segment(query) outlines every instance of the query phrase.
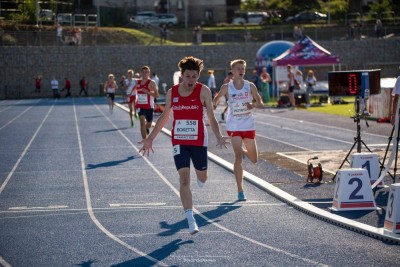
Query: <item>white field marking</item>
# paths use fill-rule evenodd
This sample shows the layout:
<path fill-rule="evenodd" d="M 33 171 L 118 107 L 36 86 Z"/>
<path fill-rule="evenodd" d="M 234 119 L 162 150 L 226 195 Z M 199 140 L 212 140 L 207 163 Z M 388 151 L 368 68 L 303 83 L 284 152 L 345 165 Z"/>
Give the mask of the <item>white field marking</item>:
<path fill-rule="evenodd" d="M 208 203 L 213 204 L 215 204 L 225 206 L 225 205 L 227 206 L 231 206 L 239 203 L 239 202 L 225 201 L 212 201 Z M 244 204 L 249 203 L 258 203 L 267 204 L 266 202 L 264 201 L 252 200 L 249 200 L 241 202 L 240 203 Z M 268 204 L 269 205 L 274 205 L 272 204 Z"/>
<path fill-rule="evenodd" d="M 201 217 L 209 223 L 237 237 L 259 246 L 263 247 L 269 250 L 284 254 L 284 255 L 301 260 L 308 263 L 317 265 L 326 266 L 321 263 L 311 260 L 289 252 L 260 242 L 229 229 L 225 227 L 220 224 L 213 221 L 209 218 L 204 215 L 198 210 L 195 208 L 192 209 Z M 146 162 L 157 174 L 170 188 L 178 197 L 180 196 L 179 192 L 167 179 L 146 157 L 142 157 Z M 106 117 L 110 122 L 127 141 L 133 146 L 136 151 L 140 150 L 135 146 L 132 143 L 110 120 L 108 117 Z M 167 134 L 171 132 L 163 128 L 162 131 Z M 121 106 L 120 104 L 116 106 Z M 97 105 L 96 106 L 98 109 Z"/>
<path fill-rule="evenodd" d="M 14 106 L 7 106 L 7 107 L 1 110 L 0 109 L 0 113 L 6 110 L 11 108 L 12 107 Z M 17 105 L 21 102 L 23 101 L 21 100 L 18 101 L 14 104 L 12 105 Z"/>
<path fill-rule="evenodd" d="M 352 130 L 345 128 L 328 125 L 322 125 L 319 123 L 312 122 L 308 121 L 294 119 L 281 117 L 269 115 L 264 113 L 258 113 L 263 115 L 261 116 L 266 116 L 271 117 L 277 119 L 283 119 L 292 121 L 297 122 L 305 123 L 313 125 L 319 127 L 323 126 L 325 128 L 329 128 L 334 129 L 340 131 L 345 131 L 351 133 L 356 133 L 356 130 Z M 370 133 L 367 133 L 363 132 L 361 133 L 364 134 L 379 137 L 388 137 L 386 136 Z M 255 122 L 258 123 L 263 123 L 261 122 L 256 120 Z"/>
<path fill-rule="evenodd" d="M 314 134 L 306 131 L 298 130 L 286 127 L 282 127 L 279 125 L 263 122 L 257 121 L 257 123 L 266 125 L 277 128 L 287 130 L 294 132 L 312 136 L 320 138 L 334 141 L 347 144 L 353 144 L 354 142 L 343 141 L 343 140 L 338 139 L 325 136 L 317 134 Z M 321 127 L 321 126 L 322 125 L 318 126 Z"/>
<path fill-rule="evenodd" d="M 368 144 L 368 147 L 379 147 L 384 146 L 385 147 L 388 145 L 386 144 Z M 389 145 L 392 146 L 392 144 Z"/>
<path fill-rule="evenodd" d="M 30 106 L 17 116 L 13 119 L 11 120 L 1 127 L 0 126 L 0 130 L 1 130 L 7 126 L 20 117 L 29 110 L 33 108 L 33 106 Z M 36 104 L 41 101 L 39 100 L 34 104 Z M 54 104 L 53 105 L 54 107 Z"/>
<path fill-rule="evenodd" d="M 4 267 L 10 267 L 13 265 L 11 265 L 7 262 L 0 256 L 0 265 Z"/>
<path fill-rule="evenodd" d="M 164 206 L 167 204 L 165 203 L 115 203 L 113 204 L 109 204 L 111 208 L 112 207 L 118 207 L 135 206 Z"/>
<path fill-rule="evenodd" d="M 44 123 L 47 119 L 50 113 L 54 107 L 54 103 L 49 110 L 46 115 L 43 119 L 39 126 L 33 135 L 31 139 L 25 148 L 10 172 L 0 188 L 0 194 L 1 194 L 11 178 L 15 171 L 19 165 L 21 161 L 26 154 L 29 148 L 36 137 L 38 133 L 42 127 Z M 21 114 L 21 115 L 28 110 L 28 109 Z"/>
<path fill-rule="evenodd" d="M 156 265 L 167 266 L 167 265 L 132 246 L 123 241 L 113 234 L 107 229 L 102 225 L 95 215 L 92 207 L 89 186 L 88 179 L 86 171 L 86 165 L 83 153 L 83 150 L 77 116 L 75 103 L 73 101 L 74 105 L 74 114 L 77 133 L 80 154 L 82 175 L 83 179 L 87 208 L 89 215 L 91 219 L 100 230 L 113 240 L 118 243 L 137 254 L 155 263 Z M 120 132 L 120 131 L 103 112 L 99 109 L 97 105 L 92 102 L 102 115 Z"/>
<path fill-rule="evenodd" d="M 48 210 L 63 209 L 68 208 L 68 206 L 58 205 L 50 205 L 52 206 L 44 207 L 29 207 L 25 206 L 17 207 L 10 207 L 9 210 Z"/>
<path fill-rule="evenodd" d="M 11 108 L 11 106 L 9 106 L 5 108 L 1 110 L 0 109 L 0 113 L 6 111 L 6 110 Z"/>
<path fill-rule="evenodd" d="M 152 236 L 158 236 L 159 234 L 159 232 L 155 233 L 149 233 L 131 234 L 121 234 L 117 236 L 123 238 L 135 237 Z M 201 231 L 197 234 L 209 234 L 220 233 L 224 233 L 228 234 L 224 231 Z M 186 231 L 179 231 L 175 233 L 178 234 L 182 234 L 186 236 L 188 235 L 188 232 Z"/>
<path fill-rule="evenodd" d="M 310 204 L 329 204 L 333 203 L 333 201 L 304 201 Z"/>
<path fill-rule="evenodd" d="M 256 135 L 261 137 L 267 139 L 277 142 L 287 145 L 298 148 L 304 150 L 308 151 L 312 151 L 313 150 L 303 147 L 290 143 L 284 141 L 269 137 L 265 136 L 266 135 L 258 134 L 256 132 Z"/>
<path fill-rule="evenodd" d="M 303 164 L 307 165 L 307 162 L 303 161 L 300 160 L 293 157 L 292 157 L 280 152 L 277 152 L 279 153 L 275 153 L 277 154 L 285 157 L 298 162 Z M 336 174 L 336 172 L 330 171 L 325 169 L 322 171 L 327 172 L 332 174 Z"/>

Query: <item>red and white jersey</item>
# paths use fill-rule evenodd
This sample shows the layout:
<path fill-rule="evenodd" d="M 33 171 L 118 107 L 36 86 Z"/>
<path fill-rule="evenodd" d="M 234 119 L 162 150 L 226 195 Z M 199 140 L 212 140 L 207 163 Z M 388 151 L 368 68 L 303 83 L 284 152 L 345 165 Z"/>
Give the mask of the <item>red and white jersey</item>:
<path fill-rule="evenodd" d="M 149 87 L 149 83 L 152 81 L 149 79 L 148 79 L 145 84 L 141 84 L 142 80 L 137 80 L 137 93 L 136 104 L 136 108 L 147 109 L 155 108 L 154 107 L 154 97 L 144 92 L 143 89 L 150 91 Z"/>
<path fill-rule="evenodd" d="M 136 95 L 136 90 L 133 91 L 133 90 L 135 87 L 136 83 L 137 83 L 135 79 L 132 78 L 130 81 L 127 77 L 124 82 L 127 87 L 126 94 L 129 96 L 133 95 L 132 96 Z"/>
<path fill-rule="evenodd" d="M 111 82 L 111 83 L 107 81 L 106 92 L 109 93 L 115 93 L 116 87 L 116 86 L 115 82 Z"/>
<path fill-rule="evenodd" d="M 208 136 L 207 129 L 204 123 L 203 118 L 204 113 L 203 110 L 203 105 L 200 98 L 201 89 L 203 85 L 200 83 L 196 83 L 193 92 L 188 96 L 184 97 L 179 95 L 178 89 L 179 87 L 179 83 L 171 88 L 171 108 L 173 111 L 173 118 L 174 116 L 172 131 L 172 145 L 179 145 L 208 146 Z"/>
<path fill-rule="evenodd" d="M 228 83 L 228 113 L 226 123 L 226 130 L 231 131 L 244 131 L 255 130 L 255 125 L 254 121 L 253 112 L 247 108 L 247 103 L 252 103 L 253 99 L 251 93 L 250 84 L 248 80 L 244 80 L 244 85 L 240 90 L 236 89 L 232 81 Z"/>

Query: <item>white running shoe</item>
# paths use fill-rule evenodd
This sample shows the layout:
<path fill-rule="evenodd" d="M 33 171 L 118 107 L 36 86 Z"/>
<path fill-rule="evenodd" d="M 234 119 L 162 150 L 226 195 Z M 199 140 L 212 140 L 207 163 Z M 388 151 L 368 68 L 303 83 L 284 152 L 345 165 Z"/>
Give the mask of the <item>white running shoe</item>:
<path fill-rule="evenodd" d="M 199 188 L 203 188 L 205 184 L 205 182 L 201 182 L 200 179 L 197 178 L 197 184 Z"/>
<path fill-rule="evenodd" d="M 190 223 L 189 224 L 189 233 L 192 235 L 194 235 L 199 232 L 198 226 L 197 225 L 195 221 L 194 221 Z"/>

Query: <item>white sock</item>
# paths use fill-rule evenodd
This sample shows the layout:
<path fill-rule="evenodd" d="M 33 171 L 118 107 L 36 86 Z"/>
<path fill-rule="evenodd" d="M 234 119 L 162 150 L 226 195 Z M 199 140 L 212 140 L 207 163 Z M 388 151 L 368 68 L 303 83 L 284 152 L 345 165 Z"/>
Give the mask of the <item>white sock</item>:
<path fill-rule="evenodd" d="M 203 188 L 205 184 L 205 182 L 202 182 L 198 177 L 197 180 L 198 187 Z"/>
<path fill-rule="evenodd" d="M 191 209 L 187 209 L 189 210 L 185 210 L 185 214 L 188 221 L 190 223 L 195 221 L 193 213 L 193 210 Z"/>

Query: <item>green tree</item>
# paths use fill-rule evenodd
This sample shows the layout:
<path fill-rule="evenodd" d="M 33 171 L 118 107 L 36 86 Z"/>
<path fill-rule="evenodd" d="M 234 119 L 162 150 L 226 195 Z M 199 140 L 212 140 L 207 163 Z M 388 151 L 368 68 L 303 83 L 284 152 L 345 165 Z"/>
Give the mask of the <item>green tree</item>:
<path fill-rule="evenodd" d="M 338 21 L 343 20 L 348 12 L 349 5 L 347 0 L 332 0 L 328 1 L 324 0 L 326 1 L 320 1 L 321 7 L 321 12 L 328 14 L 329 11 L 331 15 L 331 19 L 334 20 Z M 330 8 L 329 6 L 330 3 Z"/>
<path fill-rule="evenodd" d="M 379 14 L 384 12 L 388 12 L 392 11 L 391 6 L 391 4 L 389 0 L 379 0 L 381 1 L 372 2 L 369 6 L 371 12 L 375 12 Z"/>
<path fill-rule="evenodd" d="M 10 17 L 13 20 L 20 23 L 34 23 L 36 20 L 36 1 L 34 0 L 27 0 L 25 1 L 17 1 L 17 5 L 18 9 L 21 12 L 11 14 Z"/>

